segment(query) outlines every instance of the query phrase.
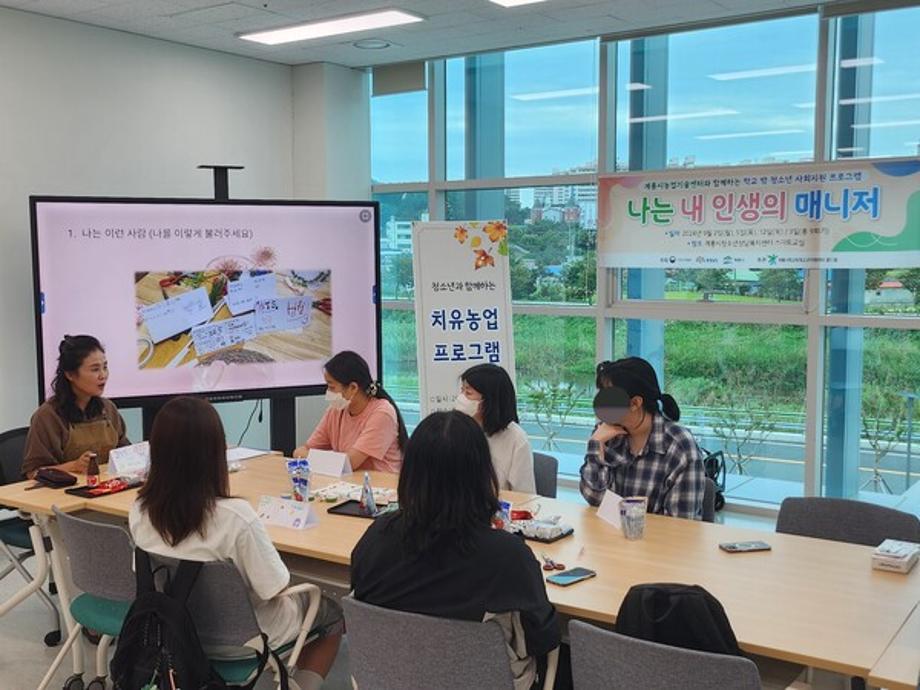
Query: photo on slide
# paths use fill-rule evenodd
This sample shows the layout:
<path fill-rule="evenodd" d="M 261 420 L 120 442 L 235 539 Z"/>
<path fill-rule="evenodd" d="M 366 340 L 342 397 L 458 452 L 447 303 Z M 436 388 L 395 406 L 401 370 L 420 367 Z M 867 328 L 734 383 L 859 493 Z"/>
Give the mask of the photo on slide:
<path fill-rule="evenodd" d="M 265 263 L 257 264 L 244 257 L 217 257 L 200 270 L 187 271 L 163 270 L 136 272 L 134 277 L 139 370 L 194 366 L 270 363 L 328 359 L 332 354 L 331 269 L 277 269 Z"/>

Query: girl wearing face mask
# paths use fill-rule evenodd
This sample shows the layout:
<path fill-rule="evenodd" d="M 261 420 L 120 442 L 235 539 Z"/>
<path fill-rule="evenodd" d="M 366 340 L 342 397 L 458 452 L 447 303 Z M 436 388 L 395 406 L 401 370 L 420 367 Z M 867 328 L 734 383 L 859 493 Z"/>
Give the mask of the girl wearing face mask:
<path fill-rule="evenodd" d="M 611 362 L 603 362 L 597 366 L 597 389 L 617 387 L 625 391 L 629 399 L 629 406 L 618 424 L 599 423 L 589 441 L 587 454 L 581 469 L 580 491 L 590 505 L 599 505 L 608 488 L 621 496 L 644 496 L 648 498 L 648 512 L 701 520 L 705 478 L 700 451 L 691 433 L 678 423 L 681 411 L 674 398 L 661 392 L 655 371 L 649 362 L 636 356 Z"/>
<path fill-rule="evenodd" d="M 329 406 L 310 438 L 293 452 L 294 457 L 306 457 L 311 448 L 344 452 L 348 457 L 353 470 L 373 470 L 398 473 L 402 463 L 402 452 L 409 437 L 401 415 L 394 401 L 371 376 L 367 362 L 354 351 L 341 351 L 327 362 L 324 368 L 324 377 L 327 385 L 326 400 Z"/>
<path fill-rule="evenodd" d="M 533 455 L 527 434 L 519 424 L 514 387 L 508 374 L 503 368 L 492 364 L 482 364 L 470 368 L 461 375 L 461 392 L 455 403 L 455 409 L 473 417 L 483 429 L 487 439 L 493 464 L 499 483 L 499 488 L 535 494 L 535 483 Z"/>
<path fill-rule="evenodd" d="M 112 402 L 102 396 L 109 375 L 105 352 L 99 340 L 89 335 L 66 335 L 59 346 L 59 359 L 52 385 L 53 395 L 40 406 L 32 416 L 23 454 L 22 475 L 31 479 L 40 467 L 53 465 L 62 470 L 77 473 L 85 473 L 93 457 L 99 463 L 106 463 L 111 449 L 128 445 L 125 422 Z"/>

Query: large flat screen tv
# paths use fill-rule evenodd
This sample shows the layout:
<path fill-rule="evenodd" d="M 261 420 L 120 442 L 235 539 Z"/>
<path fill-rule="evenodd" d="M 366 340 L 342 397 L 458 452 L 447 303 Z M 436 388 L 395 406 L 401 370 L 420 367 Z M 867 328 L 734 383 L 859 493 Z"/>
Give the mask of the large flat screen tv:
<path fill-rule="evenodd" d="M 111 373 L 105 394 L 123 406 L 141 405 L 179 394 L 201 394 L 215 401 L 311 394 L 324 390 L 323 363 L 337 351 L 348 349 L 359 352 L 379 377 L 380 341 L 378 206 L 375 202 L 329 202 L 41 197 L 30 198 L 40 399 L 48 397 L 62 336 L 86 333 L 98 337 L 105 347 Z"/>

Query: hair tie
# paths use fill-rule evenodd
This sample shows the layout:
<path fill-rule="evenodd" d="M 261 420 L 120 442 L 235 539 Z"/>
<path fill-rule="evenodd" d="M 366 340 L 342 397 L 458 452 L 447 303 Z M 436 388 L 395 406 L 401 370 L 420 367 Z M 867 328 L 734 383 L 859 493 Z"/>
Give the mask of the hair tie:
<path fill-rule="evenodd" d="M 380 388 L 380 384 L 376 381 L 372 381 L 367 390 L 368 394 L 371 396 L 376 396 Z"/>

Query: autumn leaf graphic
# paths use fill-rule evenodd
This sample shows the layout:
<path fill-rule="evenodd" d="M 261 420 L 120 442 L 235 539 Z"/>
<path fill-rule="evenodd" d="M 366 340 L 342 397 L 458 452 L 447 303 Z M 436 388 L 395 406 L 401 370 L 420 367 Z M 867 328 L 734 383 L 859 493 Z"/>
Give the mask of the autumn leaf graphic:
<path fill-rule="evenodd" d="M 492 243 L 498 242 L 507 236 L 507 226 L 504 222 L 498 221 L 494 221 L 486 224 L 484 228 L 484 231 Z"/>
<path fill-rule="evenodd" d="M 477 236 L 474 236 L 471 240 L 471 246 L 474 250 L 480 248 L 482 241 L 481 237 Z"/>
<path fill-rule="evenodd" d="M 468 236 L 468 231 L 462 226 L 457 226 L 454 232 L 454 238 L 461 244 L 465 243 Z"/>
<path fill-rule="evenodd" d="M 494 257 L 486 251 L 481 249 L 475 250 L 476 256 L 474 266 L 476 270 L 489 266 L 493 266 L 494 268 L 495 262 Z"/>

